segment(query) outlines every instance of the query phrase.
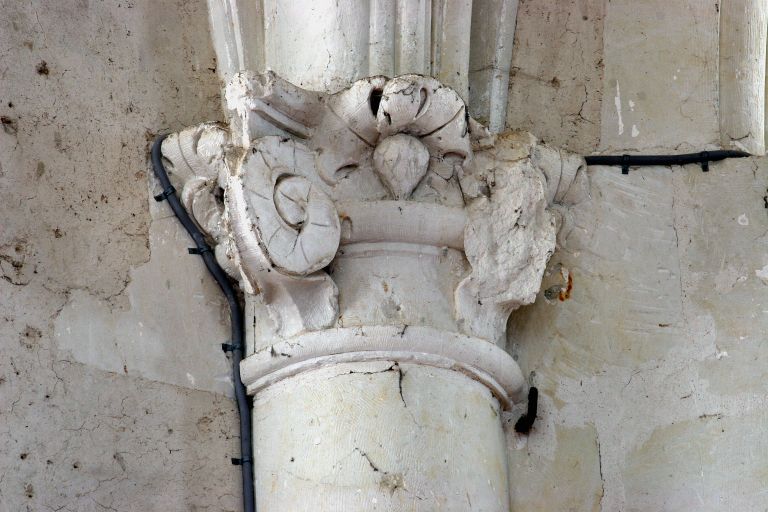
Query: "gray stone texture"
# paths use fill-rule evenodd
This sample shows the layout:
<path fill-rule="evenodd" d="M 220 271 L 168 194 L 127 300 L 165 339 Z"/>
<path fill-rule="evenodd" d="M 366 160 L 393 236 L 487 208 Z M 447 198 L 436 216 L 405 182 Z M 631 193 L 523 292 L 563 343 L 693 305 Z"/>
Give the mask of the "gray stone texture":
<path fill-rule="evenodd" d="M 510 80 L 507 117 L 507 127 L 514 129 L 524 129 L 530 131 L 547 143 L 587 155 L 597 147 L 600 137 L 601 100 L 603 92 L 603 30 L 606 2 L 593 0 L 520 0 Z"/>
<path fill-rule="evenodd" d="M 239 510 L 239 470 L 228 461 L 237 451 L 236 413 L 225 395 L 228 384 L 208 375 L 226 374 L 227 364 L 216 345 L 225 334 L 219 295 L 195 259 L 184 254 L 187 244 L 165 209 L 153 207 L 155 221 L 150 229 L 148 147 L 155 134 L 220 116 L 220 97 L 204 1 L 0 1 L 0 370 L 0 512 L 57 511 Z M 190 335 L 196 330 L 216 336 L 212 339 Z M 203 352 L 217 363 L 206 368 Z M 199 377 L 195 387 L 185 374 Z"/>
<path fill-rule="evenodd" d="M 768 215 L 765 205 L 768 163 L 763 157 L 715 163 L 706 175 L 698 166 L 642 168 L 622 177 L 618 168 L 590 167 L 592 200 L 573 209 L 574 228 L 551 261 L 537 303 L 513 313 L 509 326 L 509 348 L 541 391 L 539 422 L 527 438 L 510 433 L 512 508 L 515 512 L 548 510 L 657 511 L 765 511 L 768 464 L 766 342 L 768 286 L 755 274 L 768 263 Z M 551 130 L 555 120 L 568 119 L 569 105 L 553 100 L 554 113 L 543 104 L 510 103 L 511 124 L 521 110 L 542 113 L 529 130 L 550 133 L 548 143 L 602 153 L 675 153 L 718 147 L 718 3 L 615 0 L 589 3 L 593 10 L 605 9 L 604 18 L 595 17 L 589 34 L 603 31 L 602 111 L 598 143 L 591 132 L 590 147 L 583 145 L 585 135 Z M 544 47 L 560 36 L 557 19 L 568 18 L 559 2 L 522 1 L 517 34 L 535 33 Z M 556 55 L 554 69 L 581 62 L 584 38 L 550 51 Z M 561 267 L 569 270 L 574 287 L 568 300 L 546 300 L 543 290 L 563 283 Z M 583 68 L 572 82 L 591 84 L 593 69 Z"/>
<path fill-rule="evenodd" d="M 22 2 L 0 0 L 0 453 L 0 512 L 35 511 L 240 510 L 239 470 L 228 462 L 237 452 L 237 427 L 227 363 L 216 347 L 227 336 L 227 319 L 220 295 L 197 259 L 186 255 L 187 240 L 165 207 L 152 202 L 147 152 L 154 134 L 221 117 L 219 86 L 203 0 Z M 536 303 L 512 314 L 508 347 L 541 391 L 539 420 L 528 437 L 508 432 L 513 511 L 763 511 L 768 500 L 767 368 L 768 288 L 755 272 L 768 265 L 767 160 L 755 158 L 715 164 L 707 175 L 695 166 L 641 169 L 623 177 L 617 168 L 592 167 L 592 200 L 573 209 L 573 229 L 551 261 L 542 290 L 562 284 L 564 267 L 574 279 L 570 299 L 549 301 L 541 291 Z M 678 152 L 717 147 L 718 135 L 718 4 L 687 1 L 520 0 L 507 125 L 529 130 L 550 144 L 581 152 Z"/>

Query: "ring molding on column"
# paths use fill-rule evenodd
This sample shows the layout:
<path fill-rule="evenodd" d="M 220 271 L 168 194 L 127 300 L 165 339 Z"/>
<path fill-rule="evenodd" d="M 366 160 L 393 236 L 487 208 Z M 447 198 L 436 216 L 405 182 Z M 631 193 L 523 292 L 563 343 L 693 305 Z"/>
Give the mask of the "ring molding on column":
<path fill-rule="evenodd" d="M 511 355 L 498 346 L 483 339 L 423 326 L 364 326 L 360 327 L 338 328 L 301 334 L 266 347 L 248 357 L 241 362 L 241 377 L 251 395 L 275 383 L 309 370 L 341 363 L 389 360 L 450 369 L 464 374 L 488 387 L 506 410 L 525 396 L 525 380 L 519 367 Z"/>

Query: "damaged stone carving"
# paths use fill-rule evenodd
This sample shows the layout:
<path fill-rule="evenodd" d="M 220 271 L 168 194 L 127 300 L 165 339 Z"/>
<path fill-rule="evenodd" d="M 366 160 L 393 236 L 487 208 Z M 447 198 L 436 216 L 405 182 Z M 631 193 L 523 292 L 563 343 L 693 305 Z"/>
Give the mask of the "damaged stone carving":
<path fill-rule="evenodd" d="M 475 478 L 446 469 L 445 445 L 485 430 L 499 432 L 498 407 L 507 407 L 525 393 L 521 370 L 503 348 L 506 322 L 510 311 L 535 299 L 547 261 L 556 248 L 558 229 L 567 224 L 567 206 L 583 200 L 588 192 L 583 159 L 542 145 L 528 133 L 492 134 L 469 116 L 460 95 L 429 76 L 368 77 L 333 95 L 302 90 L 272 74 L 239 73 L 225 89 L 230 126 L 207 123 L 168 137 L 161 147 L 170 172 L 182 188 L 182 202 L 215 247 L 217 260 L 245 292 L 249 323 L 248 356 L 241 365 L 242 377 L 254 399 L 257 498 L 279 510 L 298 510 L 289 492 L 278 490 L 287 482 L 305 489 L 333 488 L 334 499 L 312 510 L 338 510 L 341 504 L 405 503 L 398 489 L 424 503 L 412 510 L 434 510 L 436 488 L 466 487 L 466 497 L 490 510 L 506 510 L 506 461 L 493 466 L 485 454 L 500 438 L 461 456 L 483 483 L 474 485 Z M 391 438 L 378 443 L 382 457 L 397 467 L 381 473 L 400 482 L 395 489 L 369 488 L 357 471 L 338 469 L 354 452 L 366 455 L 355 467 L 383 467 L 369 438 L 341 434 L 312 420 L 307 433 L 283 436 L 279 449 L 268 445 L 289 420 L 302 422 L 310 410 L 333 411 L 333 422 L 343 423 L 356 415 L 360 432 L 361 411 L 338 410 L 340 388 L 331 383 L 329 375 L 369 378 L 344 392 L 380 397 L 383 412 L 390 400 L 373 377 L 398 369 L 399 405 L 408 409 L 414 420 L 441 407 L 464 406 L 468 424 L 453 425 L 439 442 L 425 436 L 420 454 L 403 456 L 408 444 L 421 436 L 410 427 L 390 425 Z M 404 376 L 456 390 L 454 399 L 422 388 L 408 408 Z M 469 389 L 482 394 L 496 418 L 456 402 Z M 301 464 L 285 462 L 317 448 L 325 442 L 327 460 Z M 443 498 L 444 510 L 464 510 L 465 499 Z M 308 405 L 306 389 L 325 390 Z M 429 479 L 420 473 L 434 464 L 437 477 Z M 281 483 L 276 490 L 265 481 Z"/>

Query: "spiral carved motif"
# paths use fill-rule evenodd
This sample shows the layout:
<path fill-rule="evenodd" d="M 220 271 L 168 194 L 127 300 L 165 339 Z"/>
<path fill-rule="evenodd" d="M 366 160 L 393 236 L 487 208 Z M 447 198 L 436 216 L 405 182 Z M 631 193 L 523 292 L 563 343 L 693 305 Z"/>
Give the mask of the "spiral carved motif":
<path fill-rule="evenodd" d="M 239 280 L 247 293 L 260 295 L 280 336 L 332 327 L 339 317 L 339 290 L 326 269 L 336 257 L 341 243 L 403 243 L 449 247 L 463 252 L 472 269 L 455 289 L 453 300 L 456 328 L 464 333 L 500 342 L 510 310 L 534 300 L 546 262 L 554 249 L 558 225 L 567 222 L 567 215 L 552 216 L 552 205 L 562 210 L 588 196 L 581 158 L 543 147 L 533 136 L 512 132 L 495 136 L 469 117 L 460 95 L 433 78 L 417 75 L 368 77 L 333 95 L 306 91 L 271 74 L 240 73 L 228 84 L 226 96 L 232 120 L 229 129 L 211 122 L 167 138 L 162 150 L 172 164 L 171 169 L 184 183 L 183 202 L 216 247 L 217 259 L 232 277 Z"/>
<path fill-rule="evenodd" d="M 243 162 L 238 176 L 243 188 L 242 200 L 237 194 L 230 197 L 230 208 L 242 211 L 246 210 L 252 223 L 241 228 L 250 229 L 274 267 L 287 274 L 304 275 L 317 271 L 328 265 L 336 253 L 340 236 L 340 225 L 334 204 L 317 179 L 313 179 L 314 168 L 312 155 L 306 147 L 297 142 L 276 137 L 266 137 L 256 142 Z"/>

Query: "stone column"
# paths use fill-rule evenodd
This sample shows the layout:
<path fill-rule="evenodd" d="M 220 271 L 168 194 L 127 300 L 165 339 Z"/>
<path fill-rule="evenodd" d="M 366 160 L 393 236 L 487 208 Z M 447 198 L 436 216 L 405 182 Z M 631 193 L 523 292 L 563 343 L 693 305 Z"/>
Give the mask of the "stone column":
<path fill-rule="evenodd" d="M 745 151 L 755 155 L 765 155 L 766 101 L 766 47 L 768 43 L 768 4 L 759 0 L 723 0 L 721 9 L 720 20 L 719 72 L 720 102 L 719 106 L 721 141 L 724 147 Z"/>
<path fill-rule="evenodd" d="M 507 105 L 507 93 L 518 4 L 517 0 L 208 0 L 213 40 L 218 62 L 217 71 L 226 84 L 240 71 L 273 71 L 290 82 L 307 89 L 335 92 L 366 76 L 395 76 L 408 73 L 431 75 L 452 88 L 469 104 L 469 114 L 484 123 L 495 133 L 504 130 Z"/>
<path fill-rule="evenodd" d="M 583 160 L 542 145 L 526 132 L 494 135 L 469 116 L 462 94 L 426 75 L 363 78 L 336 93 L 308 91 L 272 73 L 234 73 L 224 93 L 230 124 L 207 123 L 167 137 L 162 149 L 185 206 L 210 239 L 220 265 L 240 284 L 245 296 L 249 354 L 241 366 L 242 378 L 254 400 L 253 424 L 257 506 L 260 510 L 331 512 L 344 510 L 423 511 L 508 511 L 508 467 L 500 412 L 525 395 L 525 380 L 517 364 L 504 349 L 506 320 L 511 310 L 534 300 L 548 259 L 555 249 L 558 227 L 568 220 L 563 207 L 586 194 Z"/>

